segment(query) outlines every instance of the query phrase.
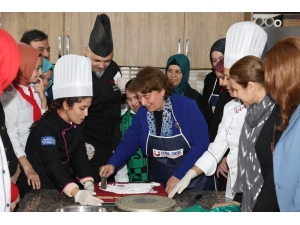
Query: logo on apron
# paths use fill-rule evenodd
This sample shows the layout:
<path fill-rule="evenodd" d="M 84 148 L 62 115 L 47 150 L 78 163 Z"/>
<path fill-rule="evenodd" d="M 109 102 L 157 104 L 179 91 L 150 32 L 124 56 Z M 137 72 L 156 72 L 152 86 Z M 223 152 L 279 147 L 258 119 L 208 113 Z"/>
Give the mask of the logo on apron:
<path fill-rule="evenodd" d="M 177 158 L 183 155 L 183 150 L 184 150 L 183 148 L 181 149 L 168 151 L 153 149 L 153 156 L 156 157 L 162 157 L 173 158 Z"/>

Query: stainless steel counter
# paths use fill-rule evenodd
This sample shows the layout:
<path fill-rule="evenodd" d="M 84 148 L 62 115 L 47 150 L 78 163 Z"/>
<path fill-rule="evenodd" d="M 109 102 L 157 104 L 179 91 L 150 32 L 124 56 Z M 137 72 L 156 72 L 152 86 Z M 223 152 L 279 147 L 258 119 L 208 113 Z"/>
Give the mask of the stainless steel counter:
<path fill-rule="evenodd" d="M 50 212 L 57 208 L 65 206 L 74 205 L 80 205 L 74 202 L 74 198 L 69 197 L 64 194 L 60 195 L 58 191 L 54 189 L 44 189 L 42 190 L 33 190 L 25 195 L 24 198 L 20 200 L 19 205 L 16 212 Z M 205 209 L 209 209 L 214 205 L 212 204 L 228 201 L 225 197 L 225 192 L 205 191 L 193 191 L 185 190 L 180 195 L 176 195 L 172 198 L 177 202 L 174 208 L 174 212 L 183 208 L 184 208 L 187 203 L 200 192 L 202 194 L 202 198 L 197 201 L 197 205 L 198 204 Z M 115 207 L 106 207 L 115 212 L 121 212 L 123 211 Z"/>

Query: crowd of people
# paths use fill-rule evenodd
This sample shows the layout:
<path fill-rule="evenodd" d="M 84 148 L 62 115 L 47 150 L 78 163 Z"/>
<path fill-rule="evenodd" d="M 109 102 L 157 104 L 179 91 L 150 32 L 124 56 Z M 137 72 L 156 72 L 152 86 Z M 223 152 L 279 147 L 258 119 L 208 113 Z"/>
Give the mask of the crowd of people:
<path fill-rule="evenodd" d="M 147 66 L 139 70 L 135 78 L 128 81 L 124 78 L 118 65 L 113 59 L 114 52 L 112 31 L 109 18 L 105 13 L 97 16 L 83 56 L 71 54 L 63 56 L 53 65 L 50 61 L 50 48 L 47 34 L 36 29 L 25 32 L 18 43 L 4 30 L 0 28 L 0 71 L 1 105 L 0 167 L 3 172 L 0 176 L 0 211 L 14 211 L 18 202 L 32 189 L 54 189 L 83 205 L 100 206 L 104 201 L 95 196 L 94 184 L 99 183 L 102 177 L 114 182 L 160 182 L 170 198 L 186 190 L 226 190 L 225 196 L 232 201 L 215 204 L 212 208 L 236 204 L 243 212 L 288 211 L 300 211 L 299 181 L 300 173 L 298 169 L 300 124 L 299 92 L 300 88 L 300 37 L 287 37 L 277 43 L 261 58 L 268 38 L 266 32 L 253 22 L 239 22 L 232 25 L 224 36 L 213 44 L 209 53 L 212 71 L 205 77 L 203 95 L 189 85 L 190 61 L 184 54 L 174 54 L 167 59 L 165 72 L 158 68 Z M 122 115 L 121 104 L 125 97 L 129 109 Z"/>

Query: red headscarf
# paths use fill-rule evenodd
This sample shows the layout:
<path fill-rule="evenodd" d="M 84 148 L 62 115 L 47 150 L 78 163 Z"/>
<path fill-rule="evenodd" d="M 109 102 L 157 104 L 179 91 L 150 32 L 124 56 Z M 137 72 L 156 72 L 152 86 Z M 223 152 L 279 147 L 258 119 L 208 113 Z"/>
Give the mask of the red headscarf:
<path fill-rule="evenodd" d="M 31 84 L 30 80 L 34 69 L 38 58 L 40 54 L 40 52 L 31 46 L 24 43 L 20 43 L 18 44 L 21 54 L 21 63 L 20 68 L 18 72 L 17 76 L 14 81 L 14 83 L 19 84 L 25 86 L 27 86 Z"/>
<path fill-rule="evenodd" d="M 21 55 L 20 51 L 16 42 L 12 36 L 7 32 L 4 30 L 0 28 L 0 97 L 2 94 L 2 92 L 15 78 L 20 65 Z"/>
<path fill-rule="evenodd" d="M 33 95 L 31 88 L 28 88 L 29 92 L 30 92 L 30 96 L 26 95 L 21 87 L 16 84 L 19 84 L 24 86 L 28 86 L 31 84 L 30 80 L 37 61 L 40 54 L 40 52 L 32 47 L 28 45 L 23 43 L 19 43 L 19 48 L 21 52 L 21 63 L 20 68 L 16 77 L 13 83 L 14 87 L 18 90 L 24 99 L 30 103 L 33 107 L 33 121 L 35 121 L 39 120 L 41 116 L 41 112 L 40 108 L 36 102 Z"/>

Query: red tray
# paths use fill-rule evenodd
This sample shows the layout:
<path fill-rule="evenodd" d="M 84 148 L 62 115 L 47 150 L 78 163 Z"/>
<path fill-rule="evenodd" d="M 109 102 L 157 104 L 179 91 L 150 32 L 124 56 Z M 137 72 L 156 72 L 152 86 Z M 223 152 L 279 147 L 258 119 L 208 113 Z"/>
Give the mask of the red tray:
<path fill-rule="evenodd" d="M 130 194 L 119 194 L 111 192 L 110 192 L 100 189 L 99 184 L 100 183 L 94 183 L 94 188 L 97 197 L 102 199 L 105 202 L 115 202 L 118 198 L 126 196 L 135 195 L 140 195 L 144 194 L 155 195 L 164 196 L 164 197 L 168 196 L 168 194 L 165 190 L 162 184 L 161 184 L 158 186 L 154 186 L 152 189 L 158 193 L 148 193 Z M 126 184 L 126 182 L 108 182 L 108 184 Z"/>

